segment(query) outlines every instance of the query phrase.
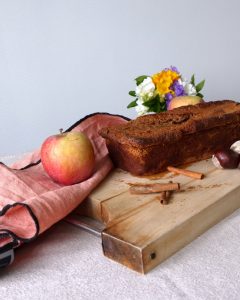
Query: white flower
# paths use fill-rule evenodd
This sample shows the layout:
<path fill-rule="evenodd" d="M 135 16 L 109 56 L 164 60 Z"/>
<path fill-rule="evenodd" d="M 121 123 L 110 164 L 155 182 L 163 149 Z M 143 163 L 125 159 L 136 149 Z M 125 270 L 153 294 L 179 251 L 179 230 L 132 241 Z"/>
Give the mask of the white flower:
<path fill-rule="evenodd" d="M 151 78 L 152 77 L 147 77 L 147 78 L 143 80 L 143 82 L 136 87 L 136 96 L 145 100 L 146 101 L 152 97 L 153 97 L 155 89 L 155 86 Z"/>
<path fill-rule="evenodd" d="M 138 99 L 136 103 L 137 103 L 137 106 L 135 108 L 138 114 L 139 115 L 143 115 L 147 113 L 148 111 L 148 107 L 143 105 L 143 101 L 142 99 Z"/>
<path fill-rule="evenodd" d="M 135 108 L 138 114 L 139 115 L 143 115 L 147 113 L 148 113 L 149 108 L 147 106 L 143 105 L 143 103 L 149 100 L 154 96 L 155 92 L 155 86 L 153 82 L 151 77 L 148 77 L 144 79 L 143 82 L 136 87 L 136 95 L 138 98 L 137 103 L 136 101 L 137 105 Z"/>
<path fill-rule="evenodd" d="M 185 93 L 189 96 L 195 96 L 197 93 L 195 87 L 185 79 L 183 78 L 182 78 L 178 80 L 181 85 L 183 85 Z"/>
<path fill-rule="evenodd" d="M 196 90 L 194 86 L 190 83 L 188 83 L 184 86 L 184 90 L 187 95 L 191 96 L 195 96 L 196 94 Z"/>

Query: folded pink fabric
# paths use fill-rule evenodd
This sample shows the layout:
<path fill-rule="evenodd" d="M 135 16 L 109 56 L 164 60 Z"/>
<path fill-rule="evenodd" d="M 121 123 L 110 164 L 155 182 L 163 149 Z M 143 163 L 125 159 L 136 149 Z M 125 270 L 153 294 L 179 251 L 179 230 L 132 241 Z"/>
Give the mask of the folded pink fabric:
<path fill-rule="evenodd" d="M 66 216 L 80 204 L 86 197 L 106 176 L 113 166 L 108 154 L 104 139 L 98 133 L 100 128 L 114 124 L 119 124 L 127 121 L 127 119 L 121 116 L 102 113 L 96 113 L 82 119 L 69 128 L 67 131 L 79 131 L 83 132 L 89 137 L 93 144 L 96 160 L 95 170 L 93 175 L 88 179 L 83 182 L 69 186 L 65 186 L 54 182 L 46 173 L 43 168 L 40 159 L 40 150 L 35 151 L 10 167 L 0 163 L 0 250 L 9 245 L 16 247 L 22 243 L 31 241 L 54 224 Z"/>

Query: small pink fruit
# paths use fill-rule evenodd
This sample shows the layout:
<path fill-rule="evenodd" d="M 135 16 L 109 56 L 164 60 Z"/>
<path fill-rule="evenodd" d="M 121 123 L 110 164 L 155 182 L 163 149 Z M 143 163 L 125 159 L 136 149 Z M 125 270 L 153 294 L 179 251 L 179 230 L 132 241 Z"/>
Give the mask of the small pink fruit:
<path fill-rule="evenodd" d="M 171 110 L 178 107 L 183 106 L 190 105 L 194 105 L 199 103 L 204 102 L 202 98 L 198 96 L 178 96 L 180 97 L 176 97 L 171 100 L 169 106 L 168 105 L 168 110 Z"/>
<path fill-rule="evenodd" d="M 81 182 L 81 181 L 85 180 L 91 176 L 93 172 L 95 164 L 95 159 L 93 147 L 89 139 L 83 133 L 77 132 L 72 132 L 62 133 L 60 134 L 51 136 L 46 139 L 42 145 L 41 150 L 41 159 L 43 167 L 48 175 L 55 181 L 62 184 L 69 185 Z"/>

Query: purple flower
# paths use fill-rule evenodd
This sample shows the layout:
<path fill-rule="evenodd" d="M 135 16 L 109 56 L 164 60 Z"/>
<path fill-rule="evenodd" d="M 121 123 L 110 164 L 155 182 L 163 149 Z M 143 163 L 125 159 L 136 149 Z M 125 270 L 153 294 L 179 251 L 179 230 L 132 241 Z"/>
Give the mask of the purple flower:
<path fill-rule="evenodd" d="M 180 73 L 177 68 L 178 67 L 172 66 L 168 67 L 170 68 L 166 68 L 164 69 L 165 71 L 170 70 L 179 74 L 180 74 Z"/>
<path fill-rule="evenodd" d="M 172 84 L 171 88 L 174 92 L 176 97 L 178 96 L 182 96 L 187 94 L 185 93 L 183 85 L 180 84 L 178 80 L 177 80 Z"/>
<path fill-rule="evenodd" d="M 167 108 L 168 110 L 168 108 L 173 97 L 174 96 L 170 93 L 167 93 L 165 96 L 166 104 Z"/>
<path fill-rule="evenodd" d="M 173 97 L 174 96 L 170 93 L 166 93 L 168 94 L 165 94 L 165 97 L 166 101 L 171 101 Z"/>

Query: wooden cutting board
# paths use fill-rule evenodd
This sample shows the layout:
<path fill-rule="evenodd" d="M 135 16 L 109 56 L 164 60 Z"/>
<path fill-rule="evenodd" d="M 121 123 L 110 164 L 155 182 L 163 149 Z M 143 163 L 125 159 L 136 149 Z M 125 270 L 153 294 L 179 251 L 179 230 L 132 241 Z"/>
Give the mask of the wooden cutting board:
<path fill-rule="evenodd" d="M 204 173 L 205 177 L 201 180 L 192 179 L 181 175 L 175 175 L 169 172 L 165 172 L 151 177 L 135 177 L 126 172 L 119 169 L 113 170 L 105 180 L 95 189 L 78 209 L 77 213 L 90 217 L 105 224 L 105 228 L 101 234 L 104 255 L 140 273 L 146 273 L 174 253 L 183 247 L 205 231 L 240 207 L 240 170 L 220 170 L 215 168 L 210 160 L 204 160 L 184 167 L 191 170 Z M 161 205 L 155 194 L 141 195 L 132 195 L 129 191 L 130 185 L 138 183 L 166 183 L 171 181 L 180 183 L 181 191 L 174 192 L 168 205 Z"/>

